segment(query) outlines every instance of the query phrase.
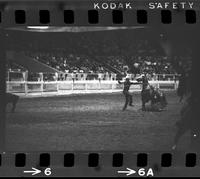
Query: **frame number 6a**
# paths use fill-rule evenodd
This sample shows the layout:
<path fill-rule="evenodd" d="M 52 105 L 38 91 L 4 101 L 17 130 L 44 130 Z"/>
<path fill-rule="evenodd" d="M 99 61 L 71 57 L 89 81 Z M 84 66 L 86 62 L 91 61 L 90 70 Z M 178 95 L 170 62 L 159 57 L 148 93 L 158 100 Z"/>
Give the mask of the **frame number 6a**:
<path fill-rule="evenodd" d="M 138 171 L 138 175 L 141 176 L 148 176 L 146 177 L 150 176 L 154 176 L 154 174 L 152 168 L 147 169 L 143 168 L 140 168 Z"/>
<path fill-rule="evenodd" d="M 128 176 L 132 175 L 137 174 L 142 177 L 153 176 L 154 176 L 154 174 L 152 168 L 147 169 L 143 168 L 138 169 L 138 171 L 136 171 L 130 168 L 126 168 L 126 170 L 120 171 L 116 171 L 121 174 L 126 174 L 124 175 Z"/>

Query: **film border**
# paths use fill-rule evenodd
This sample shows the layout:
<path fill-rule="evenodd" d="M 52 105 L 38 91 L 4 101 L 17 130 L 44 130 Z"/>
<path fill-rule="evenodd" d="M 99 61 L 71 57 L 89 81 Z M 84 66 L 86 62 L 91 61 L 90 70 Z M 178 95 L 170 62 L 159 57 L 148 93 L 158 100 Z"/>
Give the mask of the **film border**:
<path fill-rule="evenodd" d="M 100 165 L 97 167 L 87 167 L 88 163 L 88 152 L 74 152 L 76 160 L 75 161 L 78 165 L 72 169 L 67 170 L 65 167 L 61 172 L 63 161 L 64 152 L 58 152 L 25 152 L 27 161 L 25 167 L 42 167 L 38 163 L 40 153 L 50 153 L 51 159 L 51 165 L 56 167 L 57 173 L 56 171 L 55 176 L 77 176 L 77 171 L 82 171 L 78 176 L 119 176 L 116 173 L 117 170 L 112 166 L 113 156 L 114 153 L 118 153 L 123 154 L 123 165 L 116 168 L 124 169 L 124 166 L 136 166 L 137 156 L 140 152 L 108 152 L 94 152 L 99 154 L 99 159 Z M 198 171 L 200 167 L 194 167 L 199 165 L 199 157 L 192 168 L 184 168 L 186 153 L 185 152 L 173 154 L 173 155 L 172 166 L 166 169 L 160 168 L 161 156 L 164 153 L 169 153 L 169 151 L 165 152 L 161 152 L 158 156 L 158 152 L 146 152 L 148 155 L 148 162 L 147 167 L 151 166 L 162 176 L 184 176 L 199 175 Z M 113 23 L 112 11 L 98 11 L 99 21 L 98 23 L 88 23 L 87 11 L 92 9 L 86 9 L 82 10 L 74 10 L 75 14 L 74 23 L 69 24 L 73 26 L 131 26 L 138 25 L 136 11 L 123 11 L 123 23 Z M 23 27 L 29 25 L 41 25 L 39 22 L 39 12 L 31 6 L 28 7 L 28 12 L 26 12 L 26 23 L 15 23 L 16 18 L 15 17 L 16 10 L 22 10 L 23 8 L 18 9 L 18 4 L 12 8 L 12 5 L 7 9 L 3 9 L 1 12 L 1 41 L 4 41 L 3 28 Z M 157 26 L 161 28 L 170 28 L 175 27 L 180 28 L 180 26 L 196 30 L 199 26 L 199 18 L 195 18 L 197 21 L 190 23 L 185 23 L 187 19 L 185 15 L 186 11 L 179 12 L 172 10 L 172 23 L 166 25 L 166 24 L 161 23 L 161 10 L 156 10 L 152 11 L 146 10 L 148 14 L 148 22 L 141 25 Z M 1 140 L 1 148 L 2 148 L 0 173 L 6 176 L 12 173 L 13 176 L 22 176 L 21 167 L 15 167 L 15 154 L 19 152 L 5 152 L 4 140 Z M 45 24 L 52 26 L 67 26 L 63 19 L 63 10 L 55 10 L 52 5 L 51 8 L 45 8 L 44 5 L 42 9 L 49 10 L 50 17 L 50 22 Z M 4 78 L 4 73 L 5 68 L 1 65 L 0 68 L 1 73 L 0 77 L 1 87 L 1 91 L 5 90 Z M 0 114 L 2 119 L 5 119 L 5 106 L 1 103 Z M 4 136 L 5 132 L 5 128 L 1 127 L 1 136 Z M 5 125 L 5 121 L 1 120 L 1 126 L 6 126 Z M 0 58 L 4 59 L 4 53 L 0 53 Z M 1 100 L 5 101 L 3 93 L 1 93 Z M 195 11 L 196 15 L 195 17 L 199 17 L 199 11 Z M 1 45 L 1 49 L 7 48 L 5 45 Z M 5 60 L 1 60 L 1 64 L 5 64 Z M 118 13 L 122 11 L 114 11 Z M 32 14 L 38 14 L 35 16 Z M 58 172 L 60 169 L 61 173 Z"/>

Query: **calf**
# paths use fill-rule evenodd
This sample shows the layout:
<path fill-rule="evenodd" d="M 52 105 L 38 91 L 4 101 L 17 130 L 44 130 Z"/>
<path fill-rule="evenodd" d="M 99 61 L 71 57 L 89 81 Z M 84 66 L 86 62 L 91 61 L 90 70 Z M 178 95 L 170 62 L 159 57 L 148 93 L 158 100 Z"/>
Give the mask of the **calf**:
<path fill-rule="evenodd" d="M 162 93 L 159 89 L 155 89 L 154 87 L 151 87 L 152 91 L 151 96 L 151 105 L 154 110 L 159 111 L 166 107 L 167 106 L 167 102 L 166 97 L 163 91 Z"/>
<path fill-rule="evenodd" d="M 141 94 L 142 100 L 142 110 L 146 110 L 145 104 L 150 101 L 151 103 L 152 110 L 159 111 L 160 111 L 167 106 L 167 102 L 165 94 L 158 89 L 156 89 L 152 86 L 149 87 L 151 88 L 142 90 Z"/>

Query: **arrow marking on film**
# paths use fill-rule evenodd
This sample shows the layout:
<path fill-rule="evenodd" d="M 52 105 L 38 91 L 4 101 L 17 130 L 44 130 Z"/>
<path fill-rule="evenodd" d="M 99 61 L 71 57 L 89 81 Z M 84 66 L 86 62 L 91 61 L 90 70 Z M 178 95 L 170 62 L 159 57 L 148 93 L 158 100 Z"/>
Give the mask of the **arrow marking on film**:
<path fill-rule="evenodd" d="M 125 168 L 128 170 L 124 171 L 118 171 L 118 173 L 123 173 L 127 175 L 128 176 L 136 173 L 136 171 L 129 168 Z"/>
<path fill-rule="evenodd" d="M 41 173 L 41 170 L 39 170 L 35 168 L 32 167 L 32 170 L 28 171 L 24 171 L 24 173 L 32 173 L 32 175 L 35 175 Z"/>

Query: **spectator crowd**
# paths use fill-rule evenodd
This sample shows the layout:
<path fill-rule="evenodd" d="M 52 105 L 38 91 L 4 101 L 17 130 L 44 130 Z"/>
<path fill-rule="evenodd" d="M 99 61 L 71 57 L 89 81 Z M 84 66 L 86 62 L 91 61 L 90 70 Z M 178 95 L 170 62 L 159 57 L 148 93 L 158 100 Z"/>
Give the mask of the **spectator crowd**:
<path fill-rule="evenodd" d="M 134 75 L 143 73 L 144 71 L 151 75 L 160 74 L 164 75 L 180 73 L 181 69 L 191 67 L 191 58 L 185 55 L 169 56 L 164 53 L 161 46 L 158 41 L 156 42 L 154 38 L 149 36 L 145 37 L 144 33 L 133 36 L 132 31 L 128 31 L 122 35 L 119 31 L 112 31 L 112 33 L 102 31 L 104 32 L 93 32 L 70 34 L 66 35 L 66 40 L 63 35 L 61 39 L 57 36 L 50 38 L 49 37 L 39 43 L 34 42 L 34 40 L 27 42 L 29 47 L 19 50 L 25 55 L 41 62 L 59 71 L 63 74 L 80 74 L 81 79 L 86 79 L 86 74 L 101 76 L 100 74 L 104 74 L 104 76 L 110 76 L 113 80 L 112 74 L 134 74 Z M 61 75 L 61 79 L 65 79 L 70 76 Z M 75 78 L 72 75 L 71 79 Z"/>
<path fill-rule="evenodd" d="M 61 72 L 68 73 L 111 73 L 113 68 L 117 70 L 119 73 L 123 73 L 124 71 L 135 74 L 140 74 L 145 71 L 150 74 L 174 74 L 178 73 L 177 69 L 181 66 L 187 67 L 188 63 L 191 63 L 188 59 L 186 64 L 181 63 L 182 59 L 178 60 L 178 56 L 170 59 L 165 56 L 133 56 L 128 59 L 123 56 L 97 56 L 93 58 L 89 56 L 85 55 L 68 54 L 50 53 L 42 53 L 38 52 L 38 53 L 25 52 L 26 55 L 33 58 L 54 68 Z"/>

